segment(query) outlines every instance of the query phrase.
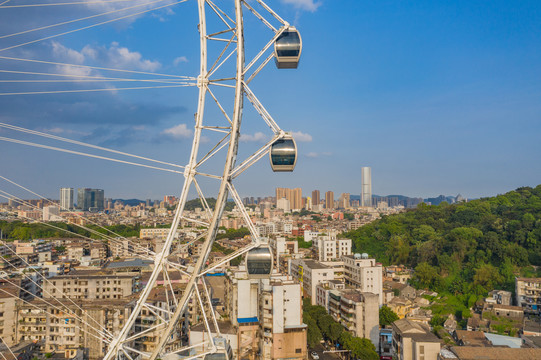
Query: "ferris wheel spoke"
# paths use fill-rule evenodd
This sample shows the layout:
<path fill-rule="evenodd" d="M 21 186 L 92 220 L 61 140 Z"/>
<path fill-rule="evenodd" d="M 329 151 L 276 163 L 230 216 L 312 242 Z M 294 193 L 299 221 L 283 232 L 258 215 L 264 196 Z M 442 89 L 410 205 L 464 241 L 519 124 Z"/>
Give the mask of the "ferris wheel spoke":
<path fill-rule="evenodd" d="M 210 223 L 212 216 L 212 211 L 209 206 L 207 201 L 196 179 L 194 177 L 194 184 L 199 197 L 199 199 L 207 215 L 207 219 Z"/>
<path fill-rule="evenodd" d="M 281 133 L 282 131 L 278 125 L 271 116 L 247 85 L 245 83 L 244 89 L 246 96 L 255 109 L 275 134 Z"/>
<path fill-rule="evenodd" d="M 207 227 L 209 226 L 209 223 L 205 222 L 195 219 L 190 218 L 183 216 L 182 215 L 181 219 L 195 224 Z"/>
<path fill-rule="evenodd" d="M 98 70 L 118 72 L 135 74 L 144 75 L 148 75 L 165 77 L 185 79 L 190 80 L 195 80 L 198 78 L 191 76 L 184 76 L 180 75 L 164 74 L 152 72 L 139 71 L 131 70 L 110 68 L 76 64 L 65 63 L 23 58 L 12 57 L 4 56 L 0 56 L 0 59 L 17 61 L 43 64 L 73 67 Z M 81 77 L 89 77 L 91 76 L 79 75 L 69 75 L 63 74 L 64 76 Z M 97 78 L 101 78 L 96 76 L 95 76 Z"/>
<path fill-rule="evenodd" d="M 244 220 L 251 234 L 253 242 L 259 245 L 260 241 L 259 236 L 253 223 L 245 208 L 242 203 L 242 201 L 236 190 L 234 186 L 231 182 L 227 183 L 229 189 L 229 193 L 232 195 L 235 202 L 237 206 L 240 210 Z"/>
<path fill-rule="evenodd" d="M 214 68 L 209 74 L 208 77 L 212 76 L 217 70 L 221 68 L 221 67 L 231 56 L 237 52 L 237 49 L 235 48 L 215 67 Z"/>
<path fill-rule="evenodd" d="M 232 36 L 224 47 L 219 55 L 216 59 L 212 66 L 211 66 L 209 71 L 212 73 L 213 70 L 218 63 L 221 59 L 229 47 L 232 43 L 236 43 L 236 41 L 234 41 L 236 34 L 233 34 Z M 214 40 L 213 38 L 209 36 L 208 39 Z M 225 30 L 228 31 L 230 30 Z"/>
<path fill-rule="evenodd" d="M 261 0 L 256 0 L 261 6 L 281 23 L 286 26 L 290 24 L 288 23 L 284 20 L 275 12 L 264 2 Z"/>
<path fill-rule="evenodd" d="M 220 176 L 206 173 L 205 173 L 197 171 L 197 173 L 195 174 L 202 176 L 218 180 L 222 181 L 220 180 L 224 179 Z"/>
<path fill-rule="evenodd" d="M 231 171 L 230 175 L 233 179 L 237 177 L 267 154 L 270 149 L 272 145 L 276 140 L 280 139 L 280 135 L 275 135 L 272 139 L 252 155 L 245 160 L 239 165 Z"/>
<path fill-rule="evenodd" d="M 236 251 L 230 254 L 218 261 L 206 267 L 198 276 L 201 277 L 213 271 L 217 268 L 222 266 L 226 264 L 232 260 L 241 256 L 253 249 L 257 247 L 258 245 L 254 243 L 251 243 L 251 244 Z"/>
<path fill-rule="evenodd" d="M 226 13 L 217 6 L 210 0 L 206 0 L 206 2 L 209 6 L 227 27 L 233 30 L 235 29 L 235 21 L 230 18 Z M 230 22 L 230 23 L 224 19 L 227 18 Z"/>
<path fill-rule="evenodd" d="M 207 85 L 207 91 L 211 96 L 219 108 L 221 112 L 224 116 L 230 125 L 232 124 L 231 120 L 227 113 L 215 95 Z"/>
<path fill-rule="evenodd" d="M 176 2 L 169 4 L 164 5 L 147 10 L 142 11 L 116 18 L 104 21 L 76 29 L 67 31 L 37 39 L 14 45 L 0 49 L 0 52 L 39 42 L 50 39 L 84 30 L 98 26 L 114 22 L 128 18 L 164 8 L 170 7 L 188 1 L 186 0 L 181 0 Z M 159 0 L 154 2 L 165 1 L 163 0 Z"/>
<path fill-rule="evenodd" d="M 225 136 L 204 156 L 200 159 L 196 166 L 196 168 L 200 167 L 203 164 L 210 158 L 211 158 L 222 149 L 229 144 L 226 140 L 230 137 L 230 132 L 227 132 Z"/>
<path fill-rule="evenodd" d="M 246 8 L 250 10 L 259 20 L 273 31 L 276 32 L 276 28 L 273 26 L 262 16 L 246 1 L 244 1 L 243 4 Z"/>
<path fill-rule="evenodd" d="M 19 35 L 25 34 L 36 31 L 39 31 L 59 26 L 65 25 L 98 17 L 112 14 L 145 6 L 164 1 L 166 0 L 156 0 L 154 1 L 145 3 L 119 9 L 114 10 L 85 17 L 62 22 L 40 27 L 19 32 L 6 35 L 0 36 L 0 39 L 6 38 Z M 54 5 L 69 5 L 66 3 L 62 4 L 32 4 L 15 6 L 11 6 L 3 7 L 5 9 L 7 8 L 24 7 L 53 6 Z M 126 0 L 120 0 L 123 1 L 128 1 Z"/>
<path fill-rule="evenodd" d="M 224 30 L 211 34 L 207 35 L 207 39 L 208 37 L 209 39 L 215 36 L 230 32 L 234 32 L 235 29 L 234 28 L 231 28 Z M 234 34 L 232 38 L 236 37 L 235 36 Z"/>
<path fill-rule="evenodd" d="M 261 70 L 274 58 L 274 54 L 271 53 L 250 76 L 245 82 L 247 84 L 248 84 L 254 79 L 256 75 L 258 75 Z"/>

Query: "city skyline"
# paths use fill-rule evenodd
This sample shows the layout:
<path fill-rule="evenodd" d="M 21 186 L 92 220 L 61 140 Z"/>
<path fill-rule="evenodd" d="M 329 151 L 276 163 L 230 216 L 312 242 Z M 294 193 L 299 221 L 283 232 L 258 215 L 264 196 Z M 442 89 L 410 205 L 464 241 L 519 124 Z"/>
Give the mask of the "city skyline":
<path fill-rule="evenodd" d="M 298 70 L 281 72 L 269 66 L 253 84 L 273 116 L 294 133 L 300 155 L 294 174 L 273 174 L 268 163 L 256 164 L 239 183 L 238 190 L 244 195 L 262 194 L 275 187 L 293 187 L 301 185 L 306 189 L 332 189 L 335 193 L 348 192 L 359 195 L 360 164 L 373 169 L 373 193 L 424 197 L 460 193 L 472 198 L 501 194 L 522 186 L 536 186 L 541 176 L 538 114 L 541 104 L 534 95 L 541 72 L 538 66 L 541 57 L 536 36 L 539 32 L 539 3 L 529 1 L 516 8 L 506 2 L 459 2 L 454 5 L 424 1 L 413 4 L 378 3 L 282 0 L 272 2 L 272 6 L 293 20 L 303 37 L 303 52 Z M 185 164 L 192 138 L 195 97 L 187 90 L 155 89 L 146 92 L 119 92 L 114 94 L 5 96 L 0 98 L 1 122 L 175 163 Z M 2 52 L 7 56 L 79 63 L 92 66 L 116 66 L 127 70 L 196 75 L 198 69 L 198 45 L 193 34 L 196 27 L 191 8 L 187 11 L 158 12 L 153 15 L 137 17 L 116 26 L 105 26 Z M 13 180 L 45 196 L 57 196 L 57 186 L 68 183 L 105 189 L 116 197 L 160 198 L 164 193 L 179 194 L 183 177 L 67 154 L 1 142 L 0 150 L 9 155 L 2 160 L 2 165 Z M 264 130 L 245 120 L 239 156 L 248 154 L 267 140 Z M 1 58 L 1 65 L 12 70 L 50 71 L 50 68 L 28 67 Z M 0 29 L 5 33 L 26 29 L 26 22 L 16 26 L 5 18 Z M 58 13 L 43 10 L 41 21 L 45 24 L 56 21 Z M 15 44 L 17 39 L 2 39 L 3 47 Z M 367 34 L 351 43 L 351 34 Z M 1 129 L 2 136 L 15 137 L 13 132 Z M 338 59 L 341 65 L 323 73 Z M 98 9 L 84 8 L 83 13 L 94 14 Z M 288 91 L 276 91 L 287 81 Z M 0 16 L 16 16 L 19 9 Z M 8 89 L 15 90 L 23 85 L 14 84 Z M 333 36 L 328 35 L 328 27 L 335 29 Z"/>

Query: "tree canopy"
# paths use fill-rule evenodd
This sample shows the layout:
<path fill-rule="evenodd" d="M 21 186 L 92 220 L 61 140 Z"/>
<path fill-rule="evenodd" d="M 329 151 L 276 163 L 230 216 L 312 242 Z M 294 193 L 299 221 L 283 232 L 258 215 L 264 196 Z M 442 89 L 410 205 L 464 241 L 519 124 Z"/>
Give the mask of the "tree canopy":
<path fill-rule="evenodd" d="M 421 204 L 416 208 L 399 214 L 386 216 L 379 220 L 350 232 L 344 235 L 352 239 L 355 252 L 367 252 L 385 265 L 394 264 L 403 264 L 415 268 L 415 276 L 412 283 L 418 287 L 450 292 L 456 294 L 480 294 L 498 287 L 511 290 L 514 284 L 514 276 L 531 272 L 531 265 L 541 266 L 541 185 L 534 188 L 522 187 L 502 195 L 449 205 L 446 201 L 436 206 Z"/>

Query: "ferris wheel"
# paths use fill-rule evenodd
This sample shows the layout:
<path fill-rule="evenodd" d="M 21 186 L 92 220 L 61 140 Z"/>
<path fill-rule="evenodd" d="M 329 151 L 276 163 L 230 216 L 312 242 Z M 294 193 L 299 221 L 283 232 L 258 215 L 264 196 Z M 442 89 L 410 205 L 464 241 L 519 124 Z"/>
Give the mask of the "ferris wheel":
<path fill-rule="evenodd" d="M 208 0 L 198 0 L 200 47 L 200 73 L 196 80 L 199 91 L 197 112 L 195 116 L 195 130 L 190 160 L 184 171 L 184 184 L 171 228 L 161 252 L 155 255 L 154 270 L 135 307 L 120 333 L 112 341 L 103 360 L 112 360 L 119 357 L 133 358 L 130 352 L 152 360 L 168 357 L 202 345 L 197 344 L 186 347 L 168 345 L 191 299 L 196 299 L 202 311 L 207 332 L 220 334 L 212 305 L 207 319 L 203 298 L 208 294 L 203 275 L 246 253 L 246 266 L 249 277 L 270 277 L 272 266 L 272 254 L 258 234 L 234 185 L 234 180 L 255 163 L 269 153 L 271 166 L 274 171 L 293 171 L 297 157 L 296 145 L 292 136 L 281 129 L 249 87 L 250 81 L 274 58 L 278 68 L 297 68 L 302 50 L 301 38 L 298 31 L 283 19 L 261 0 L 256 1 L 262 10 L 257 10 L 245 0 L 234 0 L 234 14 L 228 14 L 227 10 Z M 184 209 L 191 186 L 195 187 L 208 216 L 207 228 L 198 259 L 192 267 L 183 270 L 191 276 L 174 308 L 163 314 L 166 321 L 159 324 L 160 339 L 153 352 L 149 355 L 129 346 L 138 336 L 132 330 L 137 318 L 145 308 L 149 308 L 146 302 L 160 273 L 167 272 L 169 251 L 174 240 L 176 230 L 181 220 L 189 220 L 184 217 Z M 233 198 L 251 233 L 252 243 L 212 265 L 206 263 L 215 239 L 228 196 Z M 272 139 L 237 165 L 237 155 L 244 102 L 246 97 L 272 132 Z M 274 34 L 256 56 L 246 64 L 245 59 L 243 13 L 246 9 L 270 29 Z M 195 358 L 217 353 L 222 358 L 231 359 L 230 347 L 218 336 L 209 337 L 206 353 L 191 355 L 186 358 Z M 209 207 L 198 181 L 201 178 L 210 178 L 219 182 L 216 204 L 213 210 Z M 222 149 L 227 152 L 222 172 L 213 174 L 200 172 L 200 167 Z M 221 125 L 208 125 L 204 115 L 206 102 L 209 95 L 219 108 L 223 116 Z M 204 131 L 220 132 L 225 135 L 202 157 L 199 150 Z M 230 93 L 225 99 L 233 102 L 233 110 L 229 113 L 225 110 L 221 100 L 212 90 L 216 86 L 229 87 Z M 230 58 L 236 61 L 235 72 L 229 76 L 214 76 L 217 72 Z M 223 28 L 210 34 L 207 30 L 207 15 L 217 16 Z M 216 43 L 226 43 L 215 59 L 209 58 L 209 48 Z M 272 17 L 280 26 L 274 27 L 264 15 Z M 217 331 L 212 332 L 210 325 L 211 321 Z M 205 290 L 200 292 L 199 286 Z"/>
<path fill-rule="evenodd" d="M 259 235 L 234 185 L 237 178 L 256 163 L 268 155 L 272 170 L 276 172 L 290 172 L 295 168 L 297 157 L 296 143 L 291 133 L 282 130 L 251 89 L 252 80 L 274 59 L 277 69 L 296 69 L 303 49 L 299 31 L 283 19 L 262 0 L 249 1 L 241 0 L 224 1 L 196 0 L 199 17 L 198 28 L 200 47 L 200 73 L 191 84 L 198 88 L 197 107 L 191 152 L 188 163 L 182 167 L 184 181 L 171 226 L 161 251 L 151 252 L 139 248 L 138 253 L 153 261 L 153 270 L 145 286 L 140 292 L 133 308 L 119 331 L 112 333 L 103 328 L 95 331 L 94 336 L 101 337 L 105 351 L 104 360 L 172 359 L 183 358 L 232 359 L 231 348 L 221 336 L 216 316 L 212 306 L 205 275 L 239 257 L 244 256 L 248 276 L 252 278 L 270 278 L 273 261 L 269 245 Z M 251 235 L 250 244 L 213 263 L 208 261 L 228 198 L 233 199 Z M 245 103 L 250 106 L 269 129 L 271 135 L 269 141 L 245 158 L 239 159 L 239 142 Z M 182 339 L 182 329 L 189 306 L 199 308 L 208 338 L 200 344 L 186 344 Z M 268 38 L 252 58 L 247 58 L 245 46 L 244 21 L 247 14 L 270 30 Z M 193 240 L 175 247 L 177 229 L 183 222 L 191 222 L 205 229 Z M 189 218 L 185 209 L 188 196 L 195 191 L 200 201 L 205 215 L 203 220 Z M 189 247 L 198 243 L 199 256 L 193 264 L 181 263 L 175 255 L 176 250 Z M 170 271 L 177 271 L 188 280 L 180 291 L 170 279 Z M 165 294 L 166 301 L 160 308 L 149 300 L 157 293 Z M 137 346 L 151 335 L 158 339 L 151 348 Z M 143 314 L 152 314 L 155 321 L 141 327 L 140 319 Z M 215 182 L 213 194 L 206 192 L 202 182 Z M 217 116 L 207 117 L 211 104 Z M 216 197 L 216 204 L 212 207 L 206 199 Z"/>

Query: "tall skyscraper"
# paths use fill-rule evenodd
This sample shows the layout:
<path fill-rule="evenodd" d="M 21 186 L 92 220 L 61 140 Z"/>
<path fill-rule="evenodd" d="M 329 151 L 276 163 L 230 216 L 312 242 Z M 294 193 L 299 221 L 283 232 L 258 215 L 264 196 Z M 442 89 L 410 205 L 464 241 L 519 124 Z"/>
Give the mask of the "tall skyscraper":
<path fill-rule="evenodd" d="M 278 204 L 278 200 L 285 198 L 289 201 L 290 206 L 291 210 L 299 210 L 303 208 L 302 195 L 302 189 L 300 188 L 291 189 L 287 188 L 276 188 L 276 205 Z"/>
<path fill-rule="evenodd" d="M 362 192 L 361 190 L 361 207 L 372 207 L 372 198 L 371 175 L 371 167 L 362 167 L 361 170 Z"/>
<path fill-rule="evenodd" d="M 278 200 L 282 198 L 287 198 L 287 194 L 289 189 L 285 188 L 276 188 L 276 195 L 275 204 L 277 204 Z"/>
<path fill-rule="evenodd" d="M 60 191 L 60 210 L 63 211 L 68 210 L 72 210 L 74 207 L 74 189 L 72 188 L 61 188 Z"/>
<path fill-rule="evenodd" d="M 316 206 L 320 204 L 320 192 L 319 190 L 315 190 L 313 191 L 312 192 L 312 206 Z"/>
<path fill-rule="evenodd" d="M 104 210 L 104 190 L 99 189 L 79 188 L 78 190 L 77 207 L 82 210 L 87 211 L 91 210 L 100 211 Z"/>
<path fill-rule="evenodd" d="M 331 191 L 327 191 L 325 194 L 325 209 L 333 209 L 334 207 L 334 193 Z"/>
<path fill-rule="evenodd" d="M 292 202 L 290 199 L 291 207 L 294 210 L 300 210 L 303 208 L 302 193 L 302 189 L 300 188 L 294 188 L 296 189 L 291 189 L 291 196 L 293 200 Z"/>

